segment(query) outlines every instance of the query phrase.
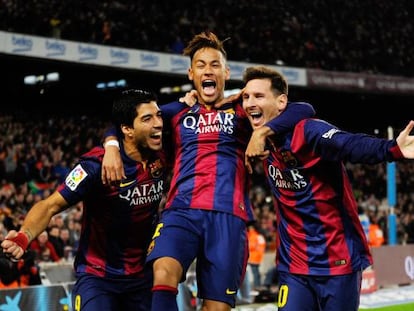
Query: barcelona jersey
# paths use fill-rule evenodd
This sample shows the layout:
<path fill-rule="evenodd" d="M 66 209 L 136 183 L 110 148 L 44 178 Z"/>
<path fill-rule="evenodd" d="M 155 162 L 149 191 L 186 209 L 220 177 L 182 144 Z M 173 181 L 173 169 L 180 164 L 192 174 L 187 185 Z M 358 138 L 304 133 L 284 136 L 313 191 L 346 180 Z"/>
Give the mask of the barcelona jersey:
<path fill-rule="evenodd" d="M 356 201 L 343 162 L 373 164 L 402 158 L 402 154 L 395 141 L 376 138 L 365 134 L 352 134 L 340 130 L 325 121 L 314 119 L 307 119 L 298 123 L 293 131 L 286 135 L 274 139 L 269 143 L 270 155 L 264 162 L 266 175 L 274 196 L 277 215 L 277 266 L 280 271 L 296 274 L 326 276 L 347 274 L 361 270 L 372 264 L 372 257 L 367 243 L 366 236 L 359 220 Z"/>
<path fill-rule="evenodd" d="M 173 174 L 165 208 L 192 208 L 224 212 L 232 214 L 246 221 L 253 220 L 253 215 L 249 195 L 249 189 L 247 171 L 244 165 L 244 152 L 251 134 L 251 126 L 244 111 L 240 105 L 227 104 L 220 109 L 209 109 L 205 106 L 198 103 L 191 107 L 178 102 L 175 102 L 161 106 L 163 116 L 166 121 L 165 127 L 171 131 L 174 156 Z"/>
<path fill-rule="evenodd" d="M 128 157 L 121 147 L 121 155 L 124 165 L 126 177 L 118 186 L 103 185 L 101 179 L 101 168 L 104 149 L 100 147 L 96 147 L 81 157 L 78 163 L 67 176 L 65 181 L 59 186 L 58 191 L 71 206 L 83 200 L 83 207 L 82 230 L 74 264 L 77 274 L 87 273 L 102 277 L 117 278 L 135 278 L 143 275 L 147 249 L 157 221 L 158 209 L 165 187 L 166 169 L 164 153 L 154 153 L 147 163 L 146 167 Z"/>

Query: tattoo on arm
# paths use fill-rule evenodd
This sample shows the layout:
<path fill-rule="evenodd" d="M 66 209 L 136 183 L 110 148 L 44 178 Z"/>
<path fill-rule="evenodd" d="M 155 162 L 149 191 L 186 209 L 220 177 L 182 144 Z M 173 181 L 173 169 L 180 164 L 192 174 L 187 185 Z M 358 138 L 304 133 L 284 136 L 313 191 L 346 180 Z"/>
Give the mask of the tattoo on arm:
<path fill-rule="evenodd" d="M 33 235 L 30 231 L 29 229 L 25 229 L 24 232 L 27 236 L 29 240 L 30 243 L 33 239 Z"/>

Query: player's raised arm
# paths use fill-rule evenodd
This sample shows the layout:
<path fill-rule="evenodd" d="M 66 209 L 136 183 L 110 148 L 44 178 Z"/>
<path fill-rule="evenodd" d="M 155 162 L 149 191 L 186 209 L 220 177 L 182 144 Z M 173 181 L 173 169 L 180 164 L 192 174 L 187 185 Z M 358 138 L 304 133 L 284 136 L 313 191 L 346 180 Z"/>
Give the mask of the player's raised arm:
<path fill-rule="evenodd" d="M 407 125 L 404 130 L 401 131 L 398 136 L 396 140 L 399 147 L 403 156 L 408 159 L 414 159 L 414 135 L 410 135 L 410 132 L 413 130 L 414 126 L 414 122 L 412 119 Z"/>

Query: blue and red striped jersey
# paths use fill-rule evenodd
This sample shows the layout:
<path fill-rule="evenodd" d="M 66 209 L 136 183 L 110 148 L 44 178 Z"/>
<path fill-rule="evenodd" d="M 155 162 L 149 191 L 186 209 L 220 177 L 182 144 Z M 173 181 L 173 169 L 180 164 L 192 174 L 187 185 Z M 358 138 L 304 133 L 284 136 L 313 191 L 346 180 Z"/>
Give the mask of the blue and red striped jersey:
<path fill-rule="evenodd" d="M 252 129 L 246 114 L 241 105 L 229 103 L 218 109 L 213 108 L 209 109 L 198 103 L 191 107 L 178 101 L 161 106 L 166 131 L 171 132 L 172 138 L 171 142 L 174 156 L 173 174 L 165 208 L 193 208 L 218 211 L 230 213 L 247 221 L 252 221 L 254 217 L 249 196 L 249 180 L 247 171 L 244 164 L 244 153 L 251 135 Z M 277 133 L 282 133 L 293 128 L 298 121 L 314 115 L 314 111 L 312 105 L 301 103 L 290 103 L 285 112 L 267 124 Z"/>
<path fill-rule="evenodd" d="M 269 142 L 271 153 L 268 159 L 264 160 L 265 172 L 273 193 L 277 216 L 277 266 L 280 271 L 306 275 L 321 275 L 325 276 L 346 274 L 366 268 L 373 262 L 364 231 L 358 217 L 357 204 L 353 195 L 353 190 L 344 166 L 344 162 L 373 164 L 402 158 L 402 154 L 395 141 L 376 138 L 365 134 L 354 134 L 342 131 L 325 121 L 314 119 L 300 121 L 292 132 Z"/>
<path fill-rule="evenodd" d="M 159 204 L 162 198 L 167 170 L 164 153 L 156 152 L 148 161 L 146 167 L 128 157 L 121 147 L 121 155 L 127 179 L 122 181 L 118 186 L 103 185 L 101 179 L 101 168 L 104 149 L 100 147 L 96 147 L 82 156 L 78 163 L 67 176 L 65 181 L 57 188 L 60 193 L 70 205 L 83 201 L 83 207 L 82 230 L 74 265 L 77 273 L 88 273 L 102 277 L 120 278 L 136 277 L 142 275 L 146 257 L 147 248 L 151 239 L 157 220 Z"/>
<path fill-rule="evenodd" d="M 174 156 L 173 174 L 165 208 L 192 208 L 217 211 L 230 213 L 247 221 L 253 220 L 253 214 L 249 196 L 248 174 L 244 164 L 244 152 L 251 134 L 252 129 L 245 113 L 241 106 L 237 104 L 228 104 L 219 109 L 209 109 L 205 106 L 198 103 L 191 107 L 178 102 L 174 102 L 161 107 L 165 122 L 164 126 L 171 131 Z"/>

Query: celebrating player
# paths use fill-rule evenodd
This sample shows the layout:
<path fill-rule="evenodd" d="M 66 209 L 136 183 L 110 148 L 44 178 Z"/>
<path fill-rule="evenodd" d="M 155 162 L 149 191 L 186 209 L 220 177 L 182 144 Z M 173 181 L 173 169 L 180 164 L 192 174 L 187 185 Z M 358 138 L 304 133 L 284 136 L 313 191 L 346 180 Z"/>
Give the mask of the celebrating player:
<path fill-rule="evenodd" d="M 165 208 L 149 249 L 148 262 L 153 263 L 154 279 L 152 311 L 177 310 L 176 297 L 178 284 L 185 279 L 187 270 L 195 259 L 198 295 L 203 301 L 203 310 L 221 311 L 228 310 L 235 306 L 235 299 L 246 268 L 248 252 L 246 230 L 246 224 L 254 219 L 249 196 L 248 174 L 244 165 L 244 152 L 252 130 L 247 117 L 241 106 L 230 103 L 217 108 L 213 105 L 223 99 L 225 83 L 230 77 L 224 45 L 212 32 L 205 32 L 195 35 L 183 52 L 190 57 L 191 65 L 188 71 L 188 77 L 193 83 L 196 90 L 197 102 L 193 105 L 179 102 L 175 102 L 161 106 L 165 126 L 172 134 L 171 140 L 174 157 L 173 174 Z M 276 132 L 292 127 L 297 121 L 314 114 L 312 106 L 299 105 L 287 110 L 283 117 L 275 121 L 271 128 Z M 114 147 L 108 147 L 104 156 L 109 159 L 102 175 L 109 177 L 107 182 L 112 182 L 114 177 L 123 175 L 114 171 L 117 162 L 113 153 Z"/>
<path fill-rule="evenodd" d="M 67 176 L 65 180 L 51 196 L 37 203 L 30 209 L 19 232 L 10 231 L 1 245 L 6 253 L 15 258 L 20 258 L 31 241 L 47 227 L 51 218 L 79 201 L 83 200 L 83 210 L 82 231 L 74 263 L 77 279 L 72 294 L 74 310 L 91 311 L 102 310 L 125 311 L 148 311 L 151 307 L 152 270 L 144 265 L 148 246 L 157 222 L 158 209 L 165 185 L 166 171 L 165 158 L 162 152 L 162 138 L 163 120 L 154 94 L 146 90 L 125 90 L 113 105 L 113 119 L 120 138 L 120 152 L 127 179 L 117 186 L 103 185 L 101 180 L 102 158 L 105 150 L 101 147 L 95 147 L 80 158 L 79 162 Z"/>
<path fill-rule="evenodd" d="M 274 197 L 277 215 L 277 259 L 276 266 L 279 272 L 279 284 L 278 311 L 312 310 L 347 311 L 358 310 L 362 276 L 362 271 L 373 263 L 364 231 L 359 220 L 357 205 L 342 161 L 371 164 L 408 158 L 414 159 L 414 136 L 408 136 L 414 125 L 414 121 L 410 121 L 407 126 L 395 140 L 380 139 L 364 134 L 352 134 L 341 130 L 326 121 L 311 118 L 300 121 L 292 130 L 275 138 L 265 138 L 260 133 L 265 123 L 283 116 L 288 106 L 288 84 L 282 74 L 268 67 L 248 67 L 244 75 L 245 88 L 242 93 L 243 106 L 254 129 L 253 138 L 246 152 L 247 159 L 269 156 L 264 161 L 265 172 Z M 266 143 L 268 151 L 262 148 Z"/>

